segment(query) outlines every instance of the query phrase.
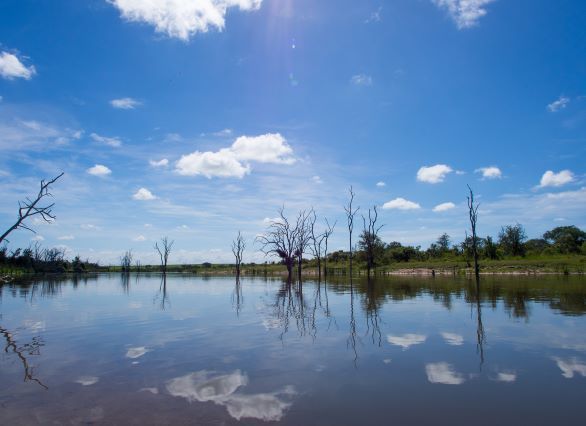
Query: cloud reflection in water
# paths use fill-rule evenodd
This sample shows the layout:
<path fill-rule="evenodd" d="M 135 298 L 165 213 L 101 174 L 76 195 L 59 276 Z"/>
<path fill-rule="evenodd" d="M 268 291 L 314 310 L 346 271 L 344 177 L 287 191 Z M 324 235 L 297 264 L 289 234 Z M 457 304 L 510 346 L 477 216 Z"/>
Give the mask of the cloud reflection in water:
<path fill-rule="evenodd" d="M 201 402 L 213 402 L 219 405 L 225 406 L 232 417 L 238 420 L 242 418 L 252 418 L 267 421 L 279 421 L 285 412 L 292 404 L 282 399 L 295 395 L 294 387 L 288 386 L 281 391 L 272 393 L 249 394 L 237 393 L 238 389 L 248 384 L 248 377 L 239 370 L 235 370 L 232 374 L 214 375 L 214 373 L 203 370 L 169 380 L 166 385 L 167 391 L 173 396 L 185 398 L 190 402 L 196 401 Z"/>

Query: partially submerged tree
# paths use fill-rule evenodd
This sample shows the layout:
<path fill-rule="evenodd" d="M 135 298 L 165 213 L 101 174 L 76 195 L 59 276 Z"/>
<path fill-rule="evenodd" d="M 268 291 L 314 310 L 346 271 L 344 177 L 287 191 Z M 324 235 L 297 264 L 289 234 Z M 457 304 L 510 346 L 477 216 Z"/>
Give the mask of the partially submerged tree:
<path fill-rule="evenodd" d="M 125 252 L 125 254 L 120 258 L 121 272 L 124 273 L 129 273 L 132 263 L 133 258 L 132 251 L 133 250 L 129 250 Z"/>
<path fill-rule="evenodd" d="M 257 241 L 261 244 L 261 251 L 267 255 L 277 255 L 285 265 L 288 273 L 288 280 L 292 279 L 292 272 L 295 261 L 298 255 L 298 233 L 296 227 L 291 224 L 284 214 L 284 206 L 279 209 L 279 218 L 272 220 L 264 234 L 257 237 Z"/>
<path fill-rule="evenodd" d="M 324 266 L 324 276 L 327 275 L 326 269 L 327 269 L 328 240 L 334 230 L 335 224 L 331 227 L 326 217 L 326 227 L 323 232 L 319 233 L 316 232 L 316 226 L 317 218 L 315 212 L 313 211 L 309 221 L 311 236 L 311 242 L 312 244 L 310 248 L 312 254 L 317 261 L 318 278 L 321 279 L 322 266 L 321 266 L 323 258 Z"/>
<path fill-rule="evenodd" d="M 367 277 L 370 278 L 371 271 L 375 266 L 375 259 L 378 254 L 381 254 L 384 249 L 384 244 L 378 235 L 378 233 L 383 226 L 384 225 L 377 226 L 378 213 L 375 205 L 372 212 L 370 208 L 368 211 L 368 223 L 366 218 L 363 214 L 363 231 L 360 237 L 359 246 L 364 252 L 366 258 L 367 268 Z"/>
<path fill-rule="evenodd" d="M 237 277 L 239 277 L 241 272 L 241 266 L 243 255 L 246 245 L 246 243 L 240 231 L 239 231 L 236 239 L 232 243 L 232 251 L 235 257 L 235 261 L 236 271 Z"/>
<path fill-rule="evenodd" d="M 304 210 L 299 212 L 298 215 L 295 229 L 296 233 L 297 249 L 296 251 L 298 267 L 298 277 L 300 283 L 301 281 L 302 267 L 303 255 L 307 253 L 312 239 L 311 226 L 311 218 L 314 213 L 312 208 L 309 213 Z"/>
<path fill-rule="evenodd" d="M 40 216 L 43 221 L 50 223 L 57 217 L 52 212 L 52 208 L 54 207 L 54 203 L 46 205 L 40 205 L 41 201 L 47 197 L 52 197 L 52 194 L 49 192 L 50 186 L 63 176 L 63 172 L 49 181 L 41 180 L 39 191 L 34 199 L 29 198 L 27 197 L 25 201 L 19 201 L 18 217 L 15 223 L 4 232 L 0 237 L 0 244 L 7 238 L 10 233 L 19 228 L 28 230 L 34 233 L 36 232 L 23 222 L 28 218 L 35 216 Z"/>
<path fill-rule="evenodd" d="M 337 221 L 335 221 L 333 225 L 330 225 L 326 217 L 325 221 L 326 223 L 326 227 L 322 235 L 323 237 L 323 243 L 324 249 L 323 253 L 324 265 L 324 277 L 327 277 L 327 267 L 328 247 L 328 242 L 329 238 L 332 234 L 336 225 Z"/>
<path fill-rule="evenodd" d="M 471 226 L 472 237 L 472 252 L 474 263 L 474 271 L 477 282 L 479 281 L 478 249 L 477 245 L 478 243 L 478 239 L 476 231 L 479 204 L 475 204 L 474 199 L 474 195 L 472 190 L 470 186 L 468 186 L 469 191 L 469 195 L 467 198 L 469 214 L 469 218 Z"/>
<path fill-rule="evenodd" d="M 349 249 L 350 253 L 349 258 L 350 276 L 352 276 L 352 262 L 353 258 L 352 237 L 354 225 L 354 218 L 356 214 L 359 210 L 359 207 L 353 209 L 353 202 L 355 194 L 354 194 L 352 186 L 350 186 L 349 191 L 350 198 L 347 206 L 343 206 L 346 213 L 347 219 L 347 225 L 349 233 Z"/>
<path fill-rule="evenodd" d="M 154 246 L 157 251 L 159 255 L 161 264 L 162 272 L 165 273 L 167 272 L 167 268 L 168 258 L 172 249 L 174 241 L 169 241 L 168 237 L 166 236 L 161 239 L 161 246 L 156 242 Z"/>

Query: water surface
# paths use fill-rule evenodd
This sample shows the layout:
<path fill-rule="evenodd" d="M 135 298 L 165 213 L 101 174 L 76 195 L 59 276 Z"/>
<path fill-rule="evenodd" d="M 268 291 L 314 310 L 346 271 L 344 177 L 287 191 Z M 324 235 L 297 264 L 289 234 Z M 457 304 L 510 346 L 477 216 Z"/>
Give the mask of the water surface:
<path fill-rule="evenodd" d="M 33 281 L 0 286 L 0 424 L 263 424 L 274 421 L 292 425 L 333 424 L 567 424 L 584 422 L 583 401 L 586 389 L 586 280 L 581 277 L 490 277 L 482 281 L 479 295 L 475 284 L 464 278 L 440 277 L 435 278 L 397 277 L 368 283 L 339 281 L 288 285 L 281 279 L 243 278 L 238 285 L 233 278 L 209 278 L 175 275 L 127 276 L 103 275 L 81 279 Z"/>

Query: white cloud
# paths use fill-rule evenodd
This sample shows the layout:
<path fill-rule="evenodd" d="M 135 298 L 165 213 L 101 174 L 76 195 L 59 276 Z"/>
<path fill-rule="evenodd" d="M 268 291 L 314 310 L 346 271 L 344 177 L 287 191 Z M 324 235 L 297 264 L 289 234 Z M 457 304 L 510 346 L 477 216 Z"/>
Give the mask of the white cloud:
<path fill-rule="evenodd" d="M 440 8 L 446 10 L 457 25 L 459 29 L 465 29 L 475 26 L 480 18 L 487 14 L 485 6 L 494 1 L 495 0 L 432 0 L 433 3 Z"/>
<path fill-rule="evenodd" d="M 442 212 L 450 210 L 456 207 L 454 203 L 450 202 L 447 202 L 436 205 L 433 209 L 433 212 Z"/>
<path fill-rule="evenodd" d="M 132 198 L 136 200 L 145 201 L 153 200 L 157 198 L 157 197 L 152 194 L 152 192 L 145 188 L 139 188 L 136 193 L 134 193 Z"/>
<path fill-rule="evenodd" d="M 227 178 L 229 177 L 242 178 L 251 172 L 250 165 L 244 165 L 236 159 L 233 152 L 229 149 L 223 149 L 217 152 L 201 152 L 197 151 L 187 155 L 182 156 L 176 163 L 176 170 L 180 175 L 191 176 L 202 175 L 208 178 L 217 177 Z"/>
<path fill-rule="evenodd" d="M 365 21 L 365 23 L 380 22 L 381 20 L 381 13 L 383 8 L 384 7 L 380 6 L 379 7 L 376 11 L 372 12 L 370 16 Z"/>
<path fill-rule="evenodd" d="M 553 358 L 553 359 L 562 372 L 562 376 L 566 378 L 573 378 L 576 373 L 586 378 L 586 364 L 580 361 L 574 357 L 566 360 L 556 357 Z"/>
<path fill-rule="evenodd" d="M 18 57 L 13 54 L 6 52 L 0 52 L 0 76 L 8 80 L 12 80 L 16 78 L 23 78 L 27 80 L 31 79 L 36 73 L 34 66 L 27 67 L 20 61 Z"/>
<path fill-rule="evenodd" d="M 316 175 L 312 177 L 312 181 L 316 184 L 323 184 L 323 181 L 320 176 L 319 176 Z"/>
<path fill-rule="evenodd" d="M 73 240 L 76 238 L 72 235 L 62 235 L 64 236 L 60 236 L 56 239 L 61 240 L 65 240 L 65 241 L 69 240 Z"/>
<path fill-rule="evenodd" d="M 134 238 L 133 237 L 133 241 L 139 242 L 143 242 L 146 241 L 146 237 L 142 235 L 139 235 Z"/>
<path fill-rule="evenodd" d="M 481 173 L 483 177 L 483 179 L 500 179 L 502 176 L 502 172 L 498 167 L 494 166 L 491 166 L 487 167 L 483 167 L 475 170 L 476 173 Z"/>
<path fill-rule="evenodd" d="M 251 172 L 250 162 L 290 165 L 296 161 L 292 149 L 281 135 L 277 134 L 267 134 L 253 137 L 245 136 L 238 137 L 230 147 L 221 149 L 216 152 L 196 152 L 182 156 L 176 164 L 176 170 L 179 174 L 189 176 L 202 175 L 208 178 L 217 177 L 229 177 L 242 178 Z"/>
<path fill-rule="evenodd" d="M 385 187 L 386 185 L 386 183 L 382 181 L 380 181 L 376 183 L 376 186 L 379 187 Z"/>
<path fill-rule="evenodd" d="M 446 176 L 454 170 L 447 165 L 443 164 L 438 164 L 433 166 L 424 166 L 419 169 L 417 173 L 417 181 L 424 182 L 434 184 L 443 182 Z"/>
<path fill-rule="evenodd" d="M 371 76 L 364 74 L 359 74 L 351 77 L 351 83 L 358 86 L 370 86 L 373 84 L 373 80 Z"/>
<path fill-rule="evenodd" d="M 408 333 L 410 334 L 398 335 L 387 335 L 387 341 L 392 344 L 401 347 L 405 350 L 414 345 L 423 344 L 426 340 L 428 336 L 422 335 Z"/>
<path fill-rule="evenodd" d="M 446 332 L 442 332 L 441 335 L 447 344 L 453 346 L 460 346 L 463 344 L 464 340 L 463 336 L 453 333 Z"/>
<path fill-rule="evenodd" d="M 167 167 L 169 163 L 168 159 L 164 158 L 162 159 L 157 161 L 155 160 L 150 160 L 149 163 L 152 167 Z"/>
<path fill-rule="evenodd" d="M 570 101 L 570 99 L 564 96 L 560 96 L 558 99 L 547 105 L 547 109 L 551 112 L 556 112 L 562 109 L 566 108 Z"/>
<path fill-rule="evenodd" d="M 563 170 L 558 173 L 553 172 L 548 170 L 543 175 L 540 181 L 539 187 L 558 187 L 574 181 L 574 177 L 573 173 L 569 170 Z"/>
<path fill-rule="evenodd" d="M 258 10 L 263 0 L 133 0 L 107 0 L 121 11 L 122 17 L 129 21 L 136 22 L 144 22 L 154 26 L 156 32 L 162 33 L 168 36 L 186 41 L 192 36 L 199 32 L 206 33 L 211 27 L 223 31 L 225 24 L 225 18 L 228 8 L 237 7 L 242 11 Z"/>
<path fill-rule="evenodd" d="M 41 242 L 39 241 L 43 241 L 46 239 L 42 236 L 40 235 L 36 235 L 31 238 L 31 241 L 36 241 Z"/>
<path fill-rule="evenodd" d="M 411 210 L 416 209 L 420 209 L 421 206 L 417 203 L 407 200 L 403 198 L 399 197 L 387 202 L 383 204 L 382 208 L 385 209 Z"/>
<path fill-rule="evenodd" d="M 425 366 L 427 377 L 429 382 L 433 383 L 453 385 L 459 385 L 465 382 L 464 378 L 461 374 L 454 371 L 453 367 L 447 363 L 443 362 L 433 363 L 426 364 L 426 368 Z"/>
<path fill-rule="evenodd" d="M 80 130 L 75 130 L 67 128 L 60 128 L 50 124 L 34 120 L 25 120 L 16 118 L 0 117 L 0 150 L 8 150 L 13 151 L 18 149 L 21 150 L 33 148 L 53 148 L 58 145 L 62 145 L 66 144 L 72 140 L 80 138 L 83 132 Z"/>
<path fill-rule="evenodd" d="M 141 102 L 132 98 L 126 97 L 125 98 L 115 99 L 111 100 L 110 103 L 112 107 L 119 109 L 134 109 L 142 104 Z"/>
<path fill-rule="evenodd" d="M 103 165 L 96 164 L 96 165 L 88 169 L 87 168 L 87 173 L 96 176 L 106 176 L 110 174 L 111 174 L 111 170 L 107 167 Z"/>
<path fill-rule="evenodd" d="M 122 143 L 121 142 L 119 138 L 115 137 L 109 137 L 101 136 L 95 133 L 91 133 L 90 136 L 94 141 L 113 147 L 120 147 Z"/>
<path fill-rule="evenodd" d="M 295 163 L 296 159 L 292 156 L 293 152 L 292 148 L 288 145 L 284 137 L 278 133 L 274 134 L 269 134 L 271 133 L 253 137 L 243 136 L 237 138 L 230 149 L 239 161 L 252 161 L 262 163 L 285 164 L 289 165 Z"/>

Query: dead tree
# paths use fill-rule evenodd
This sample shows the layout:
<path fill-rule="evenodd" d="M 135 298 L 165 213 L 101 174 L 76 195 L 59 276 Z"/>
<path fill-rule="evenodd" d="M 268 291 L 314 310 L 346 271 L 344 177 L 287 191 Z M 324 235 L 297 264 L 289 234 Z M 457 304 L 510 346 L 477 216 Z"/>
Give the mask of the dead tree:
<path fill-rule="evenodd" d="M 261 251 L 266 255 L 277 255 L 285 265 L 287 269 L 289 282 L 292 277 L 292 270 L 297 256 L 298 242 L 297 243 L 298 233 L 295 226 L 291 225 L 284 213 L 284 206 L 279 209 L 279 218 L 271 221 L 265 233 L 255 238 L 261 245 Z"/>
<path fill-rule="evenodd" d="M 169 257 L 174 241 L 169 241 L 168 237 L 164 236 L 166 237 L 161 238 L 161 247 L 159 247 L 158 243 L 155 243 L 154 247 L 157 251 L 159 255 L 161 264 L 162 271 L 165 275 L 167 271 L 168 256 Z"/>
<path fill-rule="evenodd" d="M 235 257 L 236 274 L 239 278 L 241 271 L 241 266 L 243 255 L 246 245 L 246 243 L 240 231 L 239 230 L 237 237 L 232 244 L 232 251 Z"/>
<path fill-rule="evenodd" d="M 478 240 L 476 231 L 477 219 L 477 215 L 479 204 L 475 204 L 474 199 L 474 195 L 472 189 L 468 185 L 469 192 L 469 196 L 467 196 L 468 207 L 469 213 L 469 218 L 471 226 L 472 238 L 472 248 L 474 264 L 474 269 L 475 277 L 478 284 L 479 281 L 479 274 L 478 255 L 477 244 Z"/>
<path fill-rule="evenodd" d="M 337 221 L 336 220 L 332 226 L 331 227 L 326 217 L 325 221 L 326 223 L 326 227 L 322 235 L 323 237 L 324 250 L 323 254 L 324 264 L 324 278 L 328 277 L 327 276 L 327 266 L 328 246 L 328 242 L 329 238 L 332 234 L 336 225 Z"/>
<path fill-rule="evenodd" d="M 313 208 L 309 212 L 303 211 L 299 212 L 297 219 L 295 231 L 296 231 L 297 250 L 296 251 L 298 267 L 298 279 L 301 284 L 302 267 L 303 255 L 306 254 L 310 246 L 312 235 L 310 226 L 311 218 L 314 213 Z"/>
<path fill-rule="evenodd" d="M 324 233 L 316 234 L 315 225 L 317 220 L 316 215 L 313 210 L 309 219 L 309 227 L 311 235 L 311 243 L 310 249 L 312 254 L 316 260 L 317 263 L 318 279 L 321 279 L 321 270 L 322 248 L 322 244 L 324 240 Z"/>
<path fill-rule="evenodd" d="M 0 243 L 6 239 L 11 232 L 19 228 L 26 229 L 34 233 L 36 232 L 28 226 L 23 223 L 27 218 L 39 215 L 45 222 L 50 223 L 57 217 L 52 212 L 52 208 L 54 207 L 54 203 L 43 206 L 38 205 L 45 197 L 52 197 L 52 195 L 49 191 L 51 185 L 57 181 L 64 174 L 63 172 L 49 181 L 41 180 L 39 192 L 33 200 L 27 197 L 25 201 L 19 201 L 18 217 L 16 222 L 0 236 Z"/>
<path fill-rule="evenodd" d="M 132 251 L 133 250 L 127 250 L 124 255 L 120 257 L 121 271 L 123 273 L 129 273 L 132 263 L 133 258 Z"/>
<path fill-rule="evenodd" d="M 378 214 L 376 206 L 373 206 L 373 212 L 368 208 L 368 224 L 365 216 L 363 214 L 363 232 L 360 243 L 365 253 L 367 262 L 367 277 L 370 278 L 370 273 L 375 265 L 375 257 L 377 249 L 380 245 L 380 239 L 377 234 L 384 225 L 377 226 L 376 223 L 378 218 Z"/>
<path fill-rule="evenodd" d="M 352 276 L 352 263 L 353 259 L 352 236 L 354 224 L 354 218 L 356 214 L 359 210 L 358 206 L 355 210 L 353 207 L 353 202 L 355 194 L 351 185 L 349 189 L 350 198 L 347 206 L 343 207 L 346 213 L 347 219 L 347 225 L 349 233 L 349 249 L 350 253 L 349 257 L 350 277 Z"/>

